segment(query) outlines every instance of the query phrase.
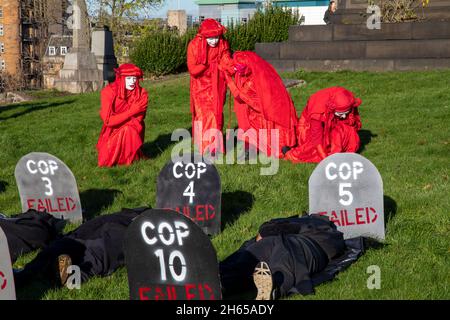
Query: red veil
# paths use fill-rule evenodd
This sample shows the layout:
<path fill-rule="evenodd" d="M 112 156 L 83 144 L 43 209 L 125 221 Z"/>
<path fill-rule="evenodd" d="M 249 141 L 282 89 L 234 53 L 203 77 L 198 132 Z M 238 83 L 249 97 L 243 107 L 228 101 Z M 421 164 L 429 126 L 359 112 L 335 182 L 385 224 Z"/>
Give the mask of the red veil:
<path fill-rule="evenodd" d="M 98 165 L 110 167 L 116 165 L 128 165 L 144 156 L 141 149 L 144 139 L 145 127 L 144 120 L 146 113 L 148 102 L 148 96 L 146 90 L 140 86 L 139 81 L 143 79 L 143 73 L 141 69 L 132 64 L 125 64 L 116 69 L 116 81 L 104 88 L 101 93 L 101 105 L 100 116 L 104 122 L 97 145 L 98 155 Z M 125 84 L 125 78 L 129 76 L 134 76 L 138 78 L 134 90 L 127 90 Z"/>
<path fill-rule="evenodd" d="M 233 59 L 234 67 L 236 71 L 235 77 L 236 83 L 228 75 L 227 78 L 229 87 L 235 98 L 235 110 L 238 121 L 239 128 L 243 130 L 245 134 L 238 134 L 239 139 L 253 145 L 263 152 L 270 156 L 282 157 L 282 151 L 284 147 L 294 147 L 296 144 L 296 133 L 295 131 L 298 119 L 294 104 L 282 80 L 276 71 L 270 64 L 253 52 L 244 51 L 235 53 Z M 273 129 L 278 130 L 279 136 L 279 144 L 277 149 L 272 144 L 272 136 L 276 131 Z M 222 65 L 223 70 L 231 70 L 230 66 Z"/>
<path fill-rule="evenodd" d="M 197 143 L 201 153 L 205 152 L 211 141 L 203 135 L 210 129 L 215 129 L 218 134 L 215 138 L 216 144 L 212 146 L 210 151 L 223 151 L 223 147 L 221 133 L 223 126 L 223 108 L 226 98 L 226 82 L 222 71 L 219 70 L 219 64 L 222 59 L 231 60 L 229 50 L 229 46 L 227 41 L 221 38 L 216 48 L 207 45 L 207 38 L 216 37 L 220 37 L 226 32 L 226 28 L 213 19 L 206 19 L 201 25 L 198 33 L 194 39 L 190 42 L 188 48 L 187 61 L 188 67 L 191 77 L 190 87 L 191 99 L 191 106 L 194 140 Z"/>

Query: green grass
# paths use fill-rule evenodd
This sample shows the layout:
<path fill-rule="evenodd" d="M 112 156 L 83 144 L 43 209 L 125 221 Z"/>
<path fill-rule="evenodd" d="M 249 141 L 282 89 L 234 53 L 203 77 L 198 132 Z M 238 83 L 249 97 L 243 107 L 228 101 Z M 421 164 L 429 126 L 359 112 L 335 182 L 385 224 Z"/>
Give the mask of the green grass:
<path fill-rule="evenodd" d="M 299 113 L 311 94 L 322 88 L 337 85 L 345 86 L 364 100 L 360 110 L 366 136 L 371 135 L 371 140 L 361 153 L 375 164 L 383 177 L 385 195 L 391 199 L 386 206 L 396 211 L 388 218 L 386 245 L 379 249 L 370 249 L 360 260 L 338 276 L 336 280 L 319 286 L 314 296 L 291 298 L 300 299 L 450 299 L 450 188 L 449 184 L 450 144 L 450 72 L 386 73 L 299 73 L 286 76 L 304 79 L 309 83 L 306 87 L 290 90 Z M 170 158 L 171 147 L 170 134 L 177 128 L 191 128 L 191 119 L 189 108 L 189 82 L 187 76 L 163 82 L 146 83 L 150 96 L 145 148 L 152 158 L 127 167 L 109 169 L 97 168 L 95 147 L 101 126 L 99 115 L 99 94 L 47 98 L 43 100 L 0 108 L 0 211 L 10 214 L 21 212 L 20 202 L 14 175 L 15 165 L 22 156 L 30 152 L 48 152 L 63 160 L 75 174 L 84 207 L 89 217 L 116 212 L 123 207 L 155 206 L 156 179 L 161 168 Z M 276 176 L 259 176 L 259 166 L 225 165 L 218 166 L 222 181 L 224 197 L 223 211 L 224 231 L 212 240 L 220 260 L 237 249 L 243 241 L 255 235 L 260 224 L 274 217 L 284 217 L 302 213 L 308 209 L 308 179 L 315 166 L 310 164 L 293 164 L 283 161 Z M 35 286 L 19 291 L 19 298 L 66 299 L 128 299 L 127 270 L 121 269 L 111 277 L 92 279 L 79 290 L 58 289 L 46 290 Z M 381 268 L 381 290 L 368 290 L 366 284 L 368 276 L 366 269 L 373 264 Z M 21 257 L 15 267 L 21 267 L 36 254 Z"/>

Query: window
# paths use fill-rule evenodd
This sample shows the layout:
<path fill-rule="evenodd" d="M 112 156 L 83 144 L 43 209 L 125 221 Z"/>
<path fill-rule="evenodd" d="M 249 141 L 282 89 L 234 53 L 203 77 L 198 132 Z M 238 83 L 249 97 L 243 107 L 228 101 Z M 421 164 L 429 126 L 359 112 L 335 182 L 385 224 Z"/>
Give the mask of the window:
<path fill-rule="evenodd" d="M 3 36 L 4 34 L 4 27 L 1 23 L 0 28 L 0 36 Z"/>
<path fill-rule="evenodd" d="M 56 54 L 56 47 L 52 46 L 50 46 L 49 49 L 49 56 L 55 56 Z"/>
<path fill-rule="evenodd" d="M 4 43 L 0 43 L 0 53 L 4 53 L 5 52 L 5 48 Z"/>
<path fill-rule="evenodd" d="M 3 18 L 3 8 L 4 7 L 0 6 L 0 18 Z"/>
<path fill-rule="evenodd" d="M 65 56 L 67 53 L 67 47 L 66 46 L 62 46 L 61 48 L 61 52 L 60 52 L 62 56 Z"/>
<path fill-rule="evenodd" d="M 5 70 L 6 69 L 6 65 L 5 60 L 1 60 L 0 70 L 1 68 L 1 70 Z"/>

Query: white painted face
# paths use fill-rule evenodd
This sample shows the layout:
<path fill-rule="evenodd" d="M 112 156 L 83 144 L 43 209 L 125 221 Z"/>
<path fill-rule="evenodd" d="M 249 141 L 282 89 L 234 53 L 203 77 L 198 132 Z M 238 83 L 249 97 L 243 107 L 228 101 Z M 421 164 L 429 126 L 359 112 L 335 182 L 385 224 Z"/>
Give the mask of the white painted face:
<path fill-rule="evenodd" d="M 135 89 L 137 80 L 137 77 L 133 76 L 127 76 L 125 79 L 125 83 L 126 89 L 131 91 Z"/>
<path fill-rule="evenodd" d="M 341 119 L 346 119 L 348 114 L 349 114 L 351 110 L 344 112 L 335 112 L 335 116 Z"/>
<path fill-rule="evenodd" d="M 215 37 L 213 38 L 207 38 L 207 42 L 209 46 L 214 47 L 216 47 L 218 45 L 219 41 L 219 37 Z"/>

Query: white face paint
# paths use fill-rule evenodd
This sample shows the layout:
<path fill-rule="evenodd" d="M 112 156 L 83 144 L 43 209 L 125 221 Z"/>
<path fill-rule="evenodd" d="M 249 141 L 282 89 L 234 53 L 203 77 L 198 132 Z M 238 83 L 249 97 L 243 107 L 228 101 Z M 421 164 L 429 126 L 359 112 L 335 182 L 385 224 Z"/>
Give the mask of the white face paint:
<path fill-rule="evenodd" d="M 214 37 L 216 38 L 207 38 L 207 42 L 209 46 L 214 47 L 216 47 L 218 45 L 219 41 L 219 37 Z"/>
<path fill-rule="evenodd" d="M 350 109 L 349 111 L 343 112 L 335 112 L 335 116 L 341 119 L 346 119 L 347 115 L 350 113 Z"/>
<path fill-rule="evenodd" d="M 131 91 L 135 89 L 137 80 L 137 77 L 133 76 L 127 76 L 125 79 L 125 83 L 126 89 Z"/>

